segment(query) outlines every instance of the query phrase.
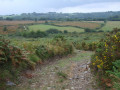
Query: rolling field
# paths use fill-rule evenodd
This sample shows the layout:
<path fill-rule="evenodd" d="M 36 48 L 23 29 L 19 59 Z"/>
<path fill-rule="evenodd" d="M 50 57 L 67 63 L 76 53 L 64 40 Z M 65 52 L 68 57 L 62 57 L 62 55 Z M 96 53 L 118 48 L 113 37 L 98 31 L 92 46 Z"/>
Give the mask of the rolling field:
<path fill-rule="evenodd" d="M 30 21 L 26 21 L 22 20 L 23 21 L 0 21 L 0 34 L 4 34 L 5 35 L 6 34 L 15 33 L 17 29 L 21 28 L 24 29 L 24 25 L 25 26 L 29 24 L 38 24 L 45 23 L 45 21 L 37 21 L 37 22 L 30 20 L 32 21 L 28 20 Z M 5 31 L 3 31 L 5 25 L 7 30 Z M 54 22 L 56 21 L 52 21 L 48 20 L 47 22 Z"/>
<path fill-rule="evenodd" d="M 29 26 L 29 29 L 32 30 L 37 31 L 38 30 L 45 31 L 51 28 L 53 29 L 57 29 L 61 31 L 67 30 L 69 32 L 75 32 L 73 31 L 80 32 L 84 32 L 84 29 L 76 28 L 71 26 L 67 27 L 62 27 L 49 25 L 39 24 L 41 25 L 33 25 Z"/>
<path fill-rule="evenodd" d="M 112 31 L 114 27 L 115 28 L 120 28 L 120 21 L 107 21 L 106 25 L 102 28 L 101 29 L 101 30 L 106 31 Z"/>
<path fill-rule="evenodd" d="M 6 34 L 15 33 L 18 28 L 18 25 L 14 25 L 16 26 L 8 26 L 6 27 L 7 31 L 3 31 L 4 27 L 5 26 L 1 26 L 0 29 L 0 34 L 4 34 L 5 35 Z"/>
<path fill-rule="evenodd" d="M 100 27 L 102 25 L 100 23 L 90 22 L 85 22 L 73 21 L 75 22 L 71 21 L 67 21 L 69 22 L 64 22 L 56 23 L 53 25 L 66 26 L 71 26 L 84 28 L 95 29 Z"/>
<path fill-rule="evenodd" d="M 105 22 L 103 21 L 82 21 L 84 22 L 95 23 L 101 23 L 101 24 Z"/>
<path fill-rule="evenodd" d="M 17 29 L 18 29 L 20 25 L 32 24 L 39 23 L 45 23 L 45 21 L 36 21 L 38 22 L 32 21 L 0 21 L 0 34 L 6 34 L 11 33 L 15 33 Z M 3 31 L 5 25 L 7 29 L 6 31 Z"/>
<path fill-rule="evenodd" d="M 22 24 L 22 25 L 26 24 L 37 23 L 45 23 L 45 21 L 36 21 L 38 22 L 32 21 L 0 21 L 0 26 L 8 25 L 6 26 L 13 25 L 18 25 Z"/>

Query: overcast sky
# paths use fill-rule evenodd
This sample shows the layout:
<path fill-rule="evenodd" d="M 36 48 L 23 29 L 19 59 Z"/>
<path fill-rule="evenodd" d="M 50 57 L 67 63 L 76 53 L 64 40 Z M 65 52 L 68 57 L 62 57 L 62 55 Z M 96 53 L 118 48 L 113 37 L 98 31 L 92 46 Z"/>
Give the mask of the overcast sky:
<path fill-rule="evenodd" d="M 112 11 L 120 11 L 120 0 L 0 0 L 0 15 L 11 14 L 17 14 L 26 13 L 37 12 L 39 13 L 44 12 L 42 13 L 49 12 L 61 12 L 65 13 L 82 12 L 95 12 Z"/>

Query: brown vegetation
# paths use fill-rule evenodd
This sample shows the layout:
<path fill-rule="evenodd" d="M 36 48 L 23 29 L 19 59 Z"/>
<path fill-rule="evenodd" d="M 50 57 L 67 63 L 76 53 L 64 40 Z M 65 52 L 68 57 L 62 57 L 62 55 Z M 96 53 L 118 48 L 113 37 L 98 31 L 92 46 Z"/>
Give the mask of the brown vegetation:
<path fill-rule="evenodd" d="M 65 26 L 74 26 L 84 28 L 95 29 L 100 27 L 101 25 L 99 23 L 95 23 L 85 22 L 77 22 L 79 21 L 71 22 L 72 21 L 68 22 L 57 23 L 54 25 Z"/>

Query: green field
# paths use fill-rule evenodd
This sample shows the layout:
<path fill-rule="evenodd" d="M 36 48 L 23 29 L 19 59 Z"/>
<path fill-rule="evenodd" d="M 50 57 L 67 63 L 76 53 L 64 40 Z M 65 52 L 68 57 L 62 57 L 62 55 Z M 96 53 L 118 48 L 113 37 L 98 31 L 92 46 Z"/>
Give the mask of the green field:
<path fill-rule="evenodd" d="M 102 28 L 101 29 L 101 30 L 106 31 L 112 31 L 114 27 L 115 28 L 120 28 L 120 21 L 107 21 L 106 25 Z"/>
<path fill-rule="evenodd" d="M 33 25 L 29 26 L 29 29 L 32 30 L 37 31 L 38 30 L 45 31 L 52 28 L 53 29 L 57 29 L 61 31 L 67 30 L 69 32 L 76 32 L 74 31 L 79 32 L 84 32 L 84 29 L 72 27 L 71 26 L 67 27 L 62 27 L 49 25 L 40 24 L 38 25 Z"/>

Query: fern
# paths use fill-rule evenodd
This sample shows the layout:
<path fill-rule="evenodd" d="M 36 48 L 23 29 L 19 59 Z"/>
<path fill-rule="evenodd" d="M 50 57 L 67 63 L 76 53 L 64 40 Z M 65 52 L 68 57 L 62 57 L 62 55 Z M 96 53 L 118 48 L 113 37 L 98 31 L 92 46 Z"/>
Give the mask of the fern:
<path fill-rule="evenodd" d="M 110 74 L 113 75 L 113 78 L 117 79 L 117 82 L 113 81 L 114 82 L 114 86 L 112 86 L 118 90 L 120 90 L 120 82 L 119 84 L 120 80 L 120 60 L 115 61 L 117 62 L 113 62 L 114 67 L 113 65 L 113 71 L 106 71 Z"/>

